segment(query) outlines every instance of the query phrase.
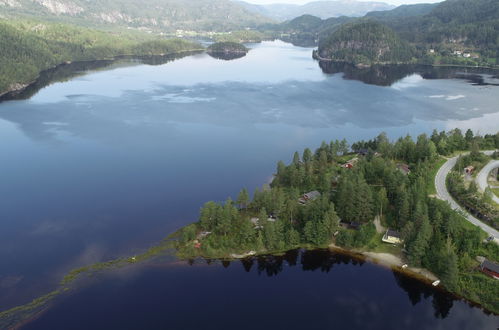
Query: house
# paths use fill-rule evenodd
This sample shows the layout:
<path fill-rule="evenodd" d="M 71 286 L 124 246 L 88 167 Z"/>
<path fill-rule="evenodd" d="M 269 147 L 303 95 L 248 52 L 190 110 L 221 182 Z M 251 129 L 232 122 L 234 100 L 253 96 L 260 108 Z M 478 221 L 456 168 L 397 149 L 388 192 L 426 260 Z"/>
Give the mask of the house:
<path fill-rule="evenodd" d="M 343 167 L 348 169 L 352 169 L 353 167 L 353 163 L 349 162 L 345 164 L 341 167 Z"/>
<path fill-rule="evenodd" d="M 471 56 L 471 54 L 469 53 L 464 53 L 463 56 L 465 58 L 470 58 Z"/>
<path fill-rule="evenodd" d="M 312 201 L 320 197 L 321 196 L 320 192 L 316 191 L 312 191 L 305 194 L 299 199 L 299 203 L 301 204 L 305 204 L 310 201 Z"/>
<path fill-rule="evenodd" d="M 464 170 L 465 174 L 470 175 L 472 175 L 474 171 L 475 167 L 474 169 L 474 166 L 467 166 Z"/>
<path fill-rule="evenodd" d="M 484 260 L 481 264 L 480 266 L 480 270 L 484 273 L 496 279 L 499 279 L 499 264 L 492 262 L 488 260 Z"/>
<path fill-rule="evenodd" d="M 435 52 L 435 50 L 433 49 L 429 49 L 429 53 L 432 54 L 436 53 Z"/>
<path fill-rule="evenodd" d="M 400 163 L 398 164 L 397 165 L 397 169 L 399 169 L 402 173 L 406 175 L 410 174 L 410 168 L 408 164 Z"/>
<path fill-rule="evenodd" d="M 382 239 L 382 241 L 387 243 L 394 244 L 400 244 L 402 243 L 402 239 L 400 233 L 394 230 L 388 229 Z"/>
<path fill-rule="evenodd" d="M 462 51 L 456 50 L 452 53 L 457 56 L 460 56 L 464 53 Z"/>
<path fill-rule="evenodd" d="M 204 231 L 202 232 L 197 235 L 197 239 L 202 239 L 210 235 L 211 233 L 212 235 L 212 232 Z"/>

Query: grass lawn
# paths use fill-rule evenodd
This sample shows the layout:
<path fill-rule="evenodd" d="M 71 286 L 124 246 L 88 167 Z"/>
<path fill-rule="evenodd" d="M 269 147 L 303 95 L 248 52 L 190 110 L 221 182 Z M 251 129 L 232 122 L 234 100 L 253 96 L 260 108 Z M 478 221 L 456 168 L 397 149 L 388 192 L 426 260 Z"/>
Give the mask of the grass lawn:
<path fill-rule="evenodd" d="M 401 245 L 395 245 L 386 243 L 382 241 L 383 233 L 377 233 L 370 242 L 366 245 L 368 251 L 372 252 L 381 253 L 389 253 L 399 257 L 403 257 L 403 254 L 401 250 L 402 249 Z"/>

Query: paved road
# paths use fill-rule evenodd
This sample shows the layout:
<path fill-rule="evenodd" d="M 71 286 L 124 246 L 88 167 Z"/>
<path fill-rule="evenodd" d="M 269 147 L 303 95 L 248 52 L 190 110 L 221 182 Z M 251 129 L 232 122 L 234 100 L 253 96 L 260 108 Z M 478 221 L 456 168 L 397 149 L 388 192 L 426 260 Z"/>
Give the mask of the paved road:
<path fill-rule="evenodd" d="M 476 182 L 480 191 L 484 192 L 485 190 L 488 186 L 487 178 L 488 178 L 490 172 L 494 169 L 499 167 L 499 160 L 494 160 L 490 162 L 478 173 L 476 180 Z M 498 204 L 499 204 L 499 197 L 494 194 L 493 193 L 492 199 Z"/>
<path fill-rule="evenodd" d="M 467 220 L 473 224 L 479 227 L 486 232 L 491 236 L 495 237 L 495 242 L 499 244 L 499 232 L 495 229 L 487 225 L 471 215 L 465 210 L 458 205 L 451 196 L 447 190 L 446 185 L 446 178 L 448 174 L 452 169 L 455 165 L 459 156 L 455 156 L 457 157 L 450 158 L 439 170 L 435 178 L 435 184 L 437 192 L 437 196 L 441 199 L 447 201 L 450 205 L 452 209 L 456 210 L 461 211 Z M 487 151 L 483 153 L 492 154 L 494 151 Z"/>

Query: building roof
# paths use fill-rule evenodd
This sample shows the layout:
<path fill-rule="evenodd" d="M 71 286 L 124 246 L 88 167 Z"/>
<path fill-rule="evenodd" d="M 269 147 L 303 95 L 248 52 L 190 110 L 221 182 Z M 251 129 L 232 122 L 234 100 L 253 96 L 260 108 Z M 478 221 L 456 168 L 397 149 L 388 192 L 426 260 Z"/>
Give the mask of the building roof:
<path fill-rule="evenodd" d="M 401 237 L 400 233 L 399 232 L 394 230 L 388 229 L 386 235 L 389 237 L 395 237 L 400 239 Z"/>
<path fill-rule="evenodd" d="M 492 271 L 496 273 L 499 273 L 499 264 L 492 262 L 488 260 L 485 260 L 482 264 L 482 268 L 485 268 Z"/>
<path fill-rule="evenodd" d="M 408 164 L 400 163 L 398 165 L 397 163 L 397 168 L 405 173 L 410 173 L 410 168 Z"/>
<path fill-rule="evenodd" d="M 304 198 L 305 197 L 308 199 L 314 199 L 320 196 L 321 195 L 320 192 L 316 191 L 311 191 L 311 192 L 304 194 Z"/>

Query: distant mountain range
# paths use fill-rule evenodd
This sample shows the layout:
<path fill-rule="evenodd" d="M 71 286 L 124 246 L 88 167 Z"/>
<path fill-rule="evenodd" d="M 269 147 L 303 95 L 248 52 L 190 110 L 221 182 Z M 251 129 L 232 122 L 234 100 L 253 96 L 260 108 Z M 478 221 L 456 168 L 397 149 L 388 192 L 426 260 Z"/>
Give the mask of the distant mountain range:
<path fill-rule="evenodd" d="M 254 27 L 272 20 L 250 10 L 237 3 L 227 0 L 75 0 L 0 0 L 0 16 L 13 18 L 21 16 L 31 18 L 35 17 L 41 19 L 70 23 L 86 26 L 97 27 L 122 27 L 166 31 L 185 30 L 224 31 Z"/>
<path fill-rule="evenodd" d="M 277 21 L 283 21 L 292 19 L 304 15 L 312 15 L 324 19 L 332 17 L 346 16 L 357 17 L 363 16 L 367 13 L 373 11 L 383 11 L 395 8 L 395 6 L 382 2 L 369 2 L 346 0 L 336 0 L 332 1 L 316 1 L 308 3 L 304 5 L 282 4 L 257 5 L 241 1 L 235 1 L 250 11 L 273 19 Z"/>

